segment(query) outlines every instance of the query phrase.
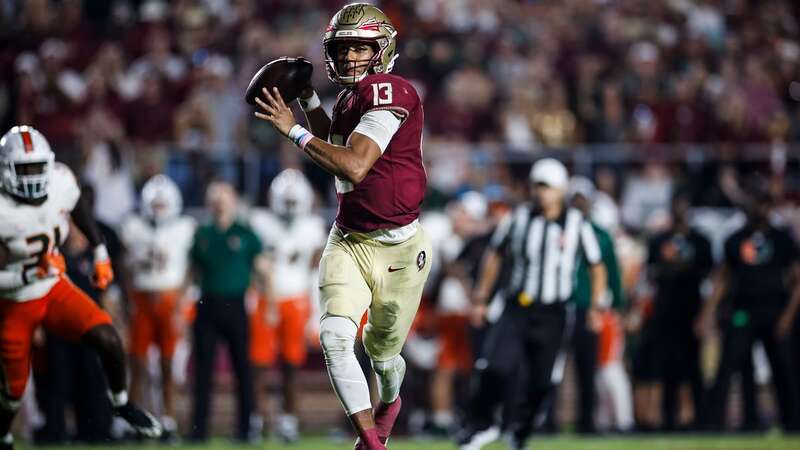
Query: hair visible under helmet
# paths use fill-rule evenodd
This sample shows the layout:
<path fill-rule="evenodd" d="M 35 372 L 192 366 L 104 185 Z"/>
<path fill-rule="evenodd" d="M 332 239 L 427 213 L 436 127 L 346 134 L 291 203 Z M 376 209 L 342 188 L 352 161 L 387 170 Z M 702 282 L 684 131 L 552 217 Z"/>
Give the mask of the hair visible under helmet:
<path fill-rule="evenodd" d="M 393 68 L 395 60 L 398 56 L 396 45 L 396 39 L 397 31 L 387 16 L 377 7 L 364 3 L 353 3 L 345 6 L 334 15 L 329 24 L 323 37 L 323 45 L 325 56 L 327 73 L 330 80 L 344 86 L 353 86 L 370 74 L 379 73 L 389 73 Z M 361 42 L 371 45 L 376 51 L 365 71 L 361 75 L 349 76 L 340 74 L 338 65 L 337 44 L 344 41 L 351 42 Z"/>

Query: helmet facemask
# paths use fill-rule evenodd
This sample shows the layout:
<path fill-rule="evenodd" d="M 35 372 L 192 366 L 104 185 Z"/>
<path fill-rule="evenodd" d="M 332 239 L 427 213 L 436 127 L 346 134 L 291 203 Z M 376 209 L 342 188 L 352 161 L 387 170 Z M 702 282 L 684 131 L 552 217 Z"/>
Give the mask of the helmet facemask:
<path fill-rule="evenodd" d="M 30 161 L 20 162 L 8 161 L 3 171 L 3 186 L 6 191 L 19 198 L 26 200 L 37 200 L 45 198 L 48 194 L 48 187 L 53 164 L 52 154 L 51 157 L 42 161 Z"/>

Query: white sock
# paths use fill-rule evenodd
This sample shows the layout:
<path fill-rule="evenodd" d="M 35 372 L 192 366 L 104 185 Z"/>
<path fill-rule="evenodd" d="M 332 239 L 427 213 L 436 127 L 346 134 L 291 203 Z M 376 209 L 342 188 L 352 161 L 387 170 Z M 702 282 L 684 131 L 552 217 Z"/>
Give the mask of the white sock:
<path fill-rule="evenodd" d="M 169 431 L 173 431 L 177 430 L 177 424 L 176 420 L 172 417 L 167 415 L 165 415 L 161 417 L 161 423 L 164 429 L 165 430 Z"/>
<path fill-rule="evenodd" d="M 397 400 L 404 377 L 406 369 L 406 364 L 401 355 L 396 356 L 386 361 L 371 361 L 372 366 L 377 378 L 380 398 L 385 403 L 391 403 Z"/>
<path fill-rule="evenodd" d="M 11 432 L 9 432 L 4 436 L 2 437 L 1 442 L 5 444 L 13 444 L 14 441 L 13 436 Z"/>
<path fill-rule="evenodd" d="M 366 378 L 357 360 L 354 349 L 356 336 L 358 328 L 350 319 L 339 316 L 327 316 L 320 323 L 320 342 L 322 347 L 329 376 L 334 390 L 348 415 L 371 408 L 370 394 Z"/>
<path fill-rule="evenodd" d="M 123 390 L 117 393 L 114 393 L 109 390 L 108 389 L 107 394 L 113 407 L 116 408 L 126 405 L 128 402 L 128 395 L 126 390 Z"/>
<path fill-rule="evenodd" d="M 453 424 L 455 420 L 452 411 L 436 411 L 433 415 L 433 422 L 435 426 L 443 428 L 450 428 Z"/>

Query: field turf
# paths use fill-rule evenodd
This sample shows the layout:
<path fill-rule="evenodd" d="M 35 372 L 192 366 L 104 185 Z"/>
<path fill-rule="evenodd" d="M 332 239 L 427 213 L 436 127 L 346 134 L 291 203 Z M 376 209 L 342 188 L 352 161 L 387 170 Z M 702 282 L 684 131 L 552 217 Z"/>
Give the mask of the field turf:
<path fill-rule="evenodd" d="M 789 436 L 769 435 L 739 435 L 667 436 L 662 435 L 604 438 L 583 438 L 565 435 L 551 438 L 538 438 L 529 444 L 528 449 L 545 450 L 697 450 L 714 449 L 737 450 L 800 450 L 800 435 Z M 335 442 L 319 437 L 309 437 L 294 445 L 283 445 L 275 441 L 267 441 L 259 446 L 237 445 L 223 439 L 216 439 L 205 445 L 175 445 L 171 446 L 150 444 L 136 445 L 116 445 L 86 446 L 74 445 L 63 447 L 31 447 L 17 444 L 16 449 L 61 450 L 105 449 L 124 450 L 158 449 L 169 450 L 181 449 L 212 450 L 284 449 L 299 450 L 343 450 L 352 448 L 352 442 Z M 390 449 L 395 450 L 451 450 L 457 448 L 451 442 L 440 440 L 413 440 L 398 439 L 390 441 Z M 505 448 L 503 444 L 495 444 L 486 448 L 493 450 L 499 450 Z"/>

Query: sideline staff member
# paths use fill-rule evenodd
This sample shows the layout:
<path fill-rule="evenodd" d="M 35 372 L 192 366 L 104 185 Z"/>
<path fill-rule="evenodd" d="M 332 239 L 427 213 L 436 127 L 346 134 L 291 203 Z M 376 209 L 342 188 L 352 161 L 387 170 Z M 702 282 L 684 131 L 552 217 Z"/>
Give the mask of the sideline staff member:
<path fill-rule="evenodd" d="M 724 248 L 724 263 L 719 271 L 712 294 L 705 306 L 696 325 L 696 331 L 701 338 L 712 328 L 717 308 L 728 292 L 733 312 L 722 320 L 723 344 L 721 360 L 710 399 L 708 424 L 711 429 L 718 430 L 723 428 L 731 375 L 743 369 L 756 339 L 762 341 L 770 364 L 783 430 L 797 431 L 797 374 L 792 374 L 791 345 L 790 333 L 800 304 L 800 268 L 798 247 L 788 231 L 774 227 L 769 220 L 772 203 L 765 180 L 757 178 L 752 181 L 750 203 L 746 205 L 747 223 L 726 240 Z"/>
<path fill-rule="evenodd" d="M 214 358 L 218 335 L 227 342 L 237 380 L 238 420 L 237 440 L 246 441 L 249 436 L 249 420 L 253 405 L 253 390 L 251 369 L 248 357 L 249 347 L 249 329 L 244 300 L 258 256 L 262 250 L 261 242 L 249 226 L 236 222 L 237 206 L 237 195 L 233 187 L 225 182 L 216 181 L 210 184 L 206 193 L 206 201 L 212 216 L 212 222 L 198 228 L 190 254 L 194 274 L 201 287 L 202 294 L 197 306 L 197 315 L 194 325 L 194 352 L 196 363 L 195 371 L 193 428 L 189 438 L 194 441 L 205 441 L 208 436 L 207 426 Z"/>

